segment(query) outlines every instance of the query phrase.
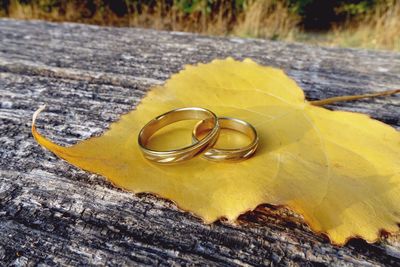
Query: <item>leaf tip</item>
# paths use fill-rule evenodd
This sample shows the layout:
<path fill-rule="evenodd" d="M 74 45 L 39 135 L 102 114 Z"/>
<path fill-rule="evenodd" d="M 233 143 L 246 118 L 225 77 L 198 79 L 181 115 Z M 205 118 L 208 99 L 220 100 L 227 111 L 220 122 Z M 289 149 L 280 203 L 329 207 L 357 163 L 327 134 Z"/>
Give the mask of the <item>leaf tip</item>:
<path fill-rule="evenodd" d="M 38 116 L 46 107 L 46 105 L 44 104 L 40 106 L 34 113 L 32 119 L 32 131 L 34 131 L 35 127 L 35 123 Z"/>

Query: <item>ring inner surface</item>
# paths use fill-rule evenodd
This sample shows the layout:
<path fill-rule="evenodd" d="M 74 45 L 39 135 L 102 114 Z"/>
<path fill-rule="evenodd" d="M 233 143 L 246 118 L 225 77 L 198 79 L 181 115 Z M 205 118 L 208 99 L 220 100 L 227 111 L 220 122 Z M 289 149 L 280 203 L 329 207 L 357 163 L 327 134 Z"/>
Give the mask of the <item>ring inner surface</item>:
<path fill-rule="evenodd" d="M 249 143 L 248 141 L 246 145 L 243 146 L 247 146 L 251 144 L 256 138 L 256 134 L 254 130 L 250 125 L 243 121 L 229 118 L 219 118 L 218 121 L 221 129 L 231 130 L 237 132 L 239 132 L 245 135 L 249 138 Z M 202 121 L 195 126 L 194 135 L 194 137 L 198 140 L 210 131 L 214 127 L 208 122 Z M 231 150 L 231 148 L 223 148 L 219 148 L 217 149 L 227 150 Z M 238 149 L 236 148 L 232 148 L 233 149 Z"/>
<path fill-rule="evenodd" d="M 139 139 L 140 144 L 145 147 L 148 143 L 151 137 L 159 130 L 170 124 L 181 121 L 186 120 L 203 120 L 208 127 L 209 131 L 215 127 L 216 123 L 216 118 L 208 111 L 204 109 L 196 108 L 187 109 L 175 110 L 162 115 L 154 119 L 147 124 L 143 129 L 140 134 Z"/>

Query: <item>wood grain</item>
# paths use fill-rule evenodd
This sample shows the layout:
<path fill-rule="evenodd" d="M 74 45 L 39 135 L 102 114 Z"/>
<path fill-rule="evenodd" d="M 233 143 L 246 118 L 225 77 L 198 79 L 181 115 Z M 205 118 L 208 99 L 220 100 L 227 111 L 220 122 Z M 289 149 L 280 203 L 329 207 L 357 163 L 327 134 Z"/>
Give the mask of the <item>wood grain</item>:
<path fill-rule="evenodd" d="M 103 133 L 111 122 L 118 120 L 119 116 L 135 108 L 150 87 L 162 83 L 185 65 L 230 56 L 239 59 L 249 57 L 260 63 L 285 69 L 305 91 L 308 99 L 320 99 L 340 95 L 365 93 L 400 88 L 400 53 L 332 48 L 249 39 L 213 37 L 183 33 L 136 29 L 101 27 L 76 24 L 58 24 L 36 21 L 31 22 L 2 19 L 0 23 L 0 266 L 107 265 L 112 266 L 135 265 L 198 265 L 227 266 L 288 265 L 292 266 L 325 265 L 357 266 L 361 265 L 400 266 L 400 235 L 383 236 L 381 242 L 370 244 L 356 238 L 341 248 L 331 245 L 324 236 L 313 234 L 301 218 L 283 207 L 261 206 L 254 211 L 241 216 L 238 225 L 230 225 L 223 221 L 206 226 L 191 214 L 179 211 L 172 203 L 148 194 L 134 195 L 114 187 L 102 177 L 82 171 L 59 159 L 35 143 L 30 132 L 32 113 L 42 104 L 46 103 L 48 107 L 37 122 L 38 130 L 58 143 L 66 145 Z M 400 129 L 400 96 L 395 96 L 336 104 L 328 108 L 363 112 Z"/>

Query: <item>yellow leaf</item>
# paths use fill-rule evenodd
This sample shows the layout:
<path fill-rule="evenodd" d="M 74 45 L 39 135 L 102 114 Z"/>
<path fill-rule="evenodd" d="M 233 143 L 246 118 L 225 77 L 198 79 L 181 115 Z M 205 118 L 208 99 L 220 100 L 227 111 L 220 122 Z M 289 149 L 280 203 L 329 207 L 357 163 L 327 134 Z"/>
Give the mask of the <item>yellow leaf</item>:
<path fill-rule="evenodd" d="M 180 208 L 191 212 L 209 223 L 223 217 L 233 221 L 241 214 L 263 203 L 286 205 L 303 216 L 314 231 L 326 233 L 334 244 L 344 244 L 350 237 L 359 236 L 371 242 L 378 238 L 380 230 L 397 231 L 400 217 L 400 134 L 394 128 L 361 114 L 339 111 L 332 111 L 312 105 L 306 101 L 302 90 L 281 70 L 259 65 L 248 59 L 241 62 L 229 58 L 225 60 L 215 60 L 211 63 L 189 66 L 166 82 L 164 86 L 152 89 L 134 111 L 121 117 L 103 136 L 89 139 L 69 147 L 58 146 L 40 135 L 33 126 L 33 135 L 39 143 L 73 165 L 105 176 L 117 186 L 135 192 L 150 192 L 174 201 Z M 199 157 L 181 164 L 167 166 L 154 164 L 144 159 L 137 145 L 137 135 L 143 125 L 158 115 L 172 109 L 190 106 L 204 107 L 213 111 L 218 115 L 240 118 L 254 125 L 259 133 L 260 146 L 253 158 L 237 163 L 221 163 L 211 162 Z M 193 124 L 185 122 L 176 127 L 170 127 L 160 132 L 151 142 L 152 148 L 172 148 L 190 143 Z"/>

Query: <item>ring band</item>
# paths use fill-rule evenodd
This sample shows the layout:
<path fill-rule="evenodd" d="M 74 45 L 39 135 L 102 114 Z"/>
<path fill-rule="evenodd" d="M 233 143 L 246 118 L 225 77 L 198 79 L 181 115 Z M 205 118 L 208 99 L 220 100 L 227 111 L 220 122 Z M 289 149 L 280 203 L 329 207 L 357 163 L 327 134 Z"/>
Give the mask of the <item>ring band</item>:
<path fill-rule="evenodd" d="M 242 133 L 251 138 L 251 143 L 245 147 L 230 149 L 215 148 L 213 147 L 207 150 L 203 155 L 203 157 L 209 160 L 216 161 L 237 161 L 247 159 L 253 155 L 257 148 L 259 139 L 256 131 L 254 127 L 250 124 L 242 120 L 237 119 L 233 118 L 224 117 L 220 117 L 218 120 L 221 129 L 229 129 L 237 131 Z M 197 123 L 192 133 L 193 141 L 198 141 L 200 134 L 211 130 L 209 123 L 202 121 Z"/>
<path fill-rule="evenodd" d="M 218 138 L 220 128 L 219 127 L 217 115 L 207 109 L 195 107 L 190 107 L 188 108 L 182 108 L 169 111 L 153 119 L 144 126 L 139 133 L 138 138 L 138 144 L 145 158 L 154 162 L 162 164 L 175 163 L 191 159 L 208 148 L 213 146 Z M 207 135 L 200 140 L 197 140 L 192 144 L 186 147 L 174 150 L 160 151 L 153 150 L 146 147 L 149 140 L 158 130 L 172 123 L 184 120 L 196 120 L 196 119 L 200 120 L 208 127 L 209 131 Z"/>

